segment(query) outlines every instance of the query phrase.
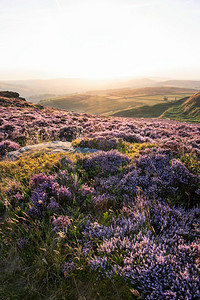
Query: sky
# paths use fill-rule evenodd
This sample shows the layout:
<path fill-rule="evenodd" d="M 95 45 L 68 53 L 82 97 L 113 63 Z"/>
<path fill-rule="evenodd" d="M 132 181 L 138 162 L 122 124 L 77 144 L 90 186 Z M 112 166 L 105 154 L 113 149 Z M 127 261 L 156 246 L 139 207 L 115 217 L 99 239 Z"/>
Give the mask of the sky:
<path fill-rule="evenodd" d="M 200 0 L 0 0 L 0 80 L 34 79 L 67 78 L 80 78 L 101 79 L 127 77 L 158 77 L 200 80 Z"/>

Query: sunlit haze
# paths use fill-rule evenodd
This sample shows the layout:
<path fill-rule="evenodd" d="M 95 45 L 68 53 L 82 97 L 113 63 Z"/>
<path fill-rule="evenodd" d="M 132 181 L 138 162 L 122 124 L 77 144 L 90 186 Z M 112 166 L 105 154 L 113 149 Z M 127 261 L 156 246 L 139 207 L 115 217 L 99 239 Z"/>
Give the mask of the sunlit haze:
<path fill-rule="evenodd" d="M 141 77 L 145 76 L 187 79 L 200 79 L 200 0 L 194 0 L 89 0 L 0 0 L 0 80 L 17 79 L 29 79 L 38 78 L 42 79 L 66 77 L 89 78 L 96 79 L 100 78 Z"/>

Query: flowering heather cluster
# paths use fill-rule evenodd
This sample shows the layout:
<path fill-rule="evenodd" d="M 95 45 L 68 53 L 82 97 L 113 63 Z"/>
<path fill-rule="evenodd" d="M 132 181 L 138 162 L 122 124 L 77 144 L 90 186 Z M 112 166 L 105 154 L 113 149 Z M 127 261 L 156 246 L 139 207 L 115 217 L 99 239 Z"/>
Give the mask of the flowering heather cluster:
<path fill-rule="evenodd" d="M 94 173 L 95 175 L 104 176 L 111 174 L 115 174 L 119 169 L 119 168 L 124 166 L 129 163 L 129 158 L 125 155 L 122 154 L 116 150 L 113 150 L 105 153 L 103 152 L 99 152 L 95 153 L 84 159 L 84 161 L 83 165 L 84 169 L 91 173 L 95 172 Z"/>
<path fill-rule="evenodd" d="M 94 193 L 93 197 L 92 198 L 92 203 L 97 210 L 105 210 L 111 207 L 113 207 L 117 205 L 118 204 L 117 199 L 114 195 L 107 193 L 102 194 Z"/>
<path fill-rule="evenodd" d="M 51 175 L 47 176 L 47 175 L 41 173 L 33 176 L 30 181 L 30 186 L 32 190 L 32 194 L 30 199 L 31 201 L 31 206 L 29 210 L 28 209 L 28 214 L 35 218 L 40 217 L 45 215 L 47 211 L 54 212 L 58 212 L 61 204 L 65 205 L 69 204 L 72 200 L 72 193 L 70 189 L 64 186 L 60 186 L 56 180 L 58 175 Z"/>
<path fill-rule="evenodd" d="M 19 144 L 9 140 L 4 140 L 0 142 L 0 158 L 6 154 L 8 152 L 18 150 L 20 146 L 19 145 Z"/>
<path fill-rule="evenodd" d="M 199 277 L 199 245 L 198 241 L 199 233 L 199 223 L 200 209 L 193 209 L 186 212 L 182 209 L 171 209 L 167 206 L 157 202 L 152 203 L 144 200 L 139 196 L 135 202 L 123 207 L 121 211 L 120 217 L 115 217 L 111 219 L 109 226 L 104 226 L 96 222 L 88 221 L 84 230 L 82 243 L 86 244 L 85 239 L 93 242 L 88 251 L 91 251 L 96 240 L 99 240 L 96 252 L 89 259 L 89 264 L 91 268 L 104 276 L 113 277 L 118 274 L 131 282 L 137 289 L 143 299 L 193 299 L 199 296 L 200 291 L 199 286 L 200 282 Z"/>
<path fill-rule="evenodd" d="M 200 201 L 200 125 L 166 120 L 150 119 L 124 119 L 65 112 L 33 105 L 0 107 L 0 156 L 20 146 L 15 142 L 20 144 L 37 143 L 43 140 L 73 140 L 79 138 L 78 146 L 96 148 L 102 150 L 92 154 L 62 155 L 58 164 L 46 169 L 41 166 L 40 171 L 31 173 L 29 182 L 23 179 L 16 170 L 9 172 L 10 168 L 16 166 L 17 162 L 1 162 L 3 173 L 0 183 L 1 197 L 6 205 L 8 222 L 1 229 L 8 227 L 2 238 L 6 244 L 16 244 L 21 253 L 33 248 L 32 254 L 24 255 L 27 259 L 31 257 L 35 263 L 42 254 L 43 272 L 53 279 L 60 272 L 65 280 L 71 284 L 70 278 L 77 275 L 80 281 L 82 273 L 86 279 L 93 274 L 100 280 L 107 278 L 117 283 L 119 278 L 141 299 L 182 299 L 191 300 L 200 298 L 199 281 L 200 261 L 199 245 L 200 231 L 200 210 L 198 206 Z M 130 152 L 122 151 L 119 146 L 123 144 L 128 145 L 139 145 L 136 155 L 130 156 Z M 20 172 L 29 167 L 19 164 Z M 45 154 L 48 162 L 49 154 Z M 152 147 L 145 147 L 146 143 Z"/>
<path fill-rule="evenodd" d="M 188 152 L 193 152 L 200 156 L 200 125 L 173 121 L 154 119 L 132 119 L 105 117 L 59 111 L 34 105 L 25 105 L 20 108 L 15 106 L 0 107 L 0 141 L 9 140 L 23 144 L 33 144 L 45 140 L 57 140 L 70 141 L 81 136 L 81 142 L 83 146 L 87 144 L 93 146 L 96 144 L 99 149 L 108 150 L 116 148 L 116 143 L 121 140 L 133 143 L 156 143 L 171 149 L 175 152 L 181 151 Z"/>
<path fill-rule="evenodd" d="M 63 266 L 62 271 L 64 276 L 67 277 L 76 269 L 76 264 L 72 262 L 65 262 Z"/>
<path fill-rule="evenodd" d="M 5 188 L 4 189 L 5 205 L 7 206 L 11 205 L 14 207 L 20 202 L 22 202 L 24 195 L 23 188 L 20 182 L 16 180 L 9 180 L 7 183 Z"/>
<path fill-rule="evenodd" d="M 86 133 L 86 137 L 87 137 L 94 140 L 96 139 L 100 146 L 102 142 L 102 146 L 106 147 L 106 139 L 107 141 L 111 140 L 112 141 L 110 146 L 110 148 L 112 144 L 119 142 L 119 140 L 121 140 L 132 143 L 139 143 L 152 142 L 152 140 L 151 138 L 140 135 L 139 131 L 137 130 L 136 129 L 134 133 L 134 131 L 133 126 L 128 127 L 119 127 L 119 129 L 111 130 L 107 130 L 98 132 L 88 135 Z"/>
<path fill-rule="evenodd" d="M 69 218 L 67 217 L 69 216 L 65 216 L 55 217 L 54 215 L 52 223 L 54 227 L 53 230 L 55 231 L 59 231 L 61 230 L 66 231 L 67 227 L 69 226 L 71 222 Z"/>
<path fill-rule="evenodd" d="M 100 149 L 106 151 L 113 149 L 117 149 L 118 145 L 121 143 L 122 139 L 115 138 L 111 136 L 109 139 L 107 137 L 103 137 L 98 135 L 96 137 L 90 138 L 82 138 L 77 144 L 75 140 L 74 146 L 75 145 L 76 147 L 76 145 L 83 148 L 91 148 Z"/>
<path fill-rule="evenodd" d="M 29 246 L 30 243 L 28 239 L 24 237 L 23 238 L 19 238 L 17 241 L 17 246 L 20 248 L 18 249 L 22 249 L 28 246 Z"/>
<path fill-rule="evenodd" d="M 107 178 L 104 177 L 97 181 L 96 182 L 96 189 L 102 193 L 108 193 L 116 195 L 122 199 L 130 199 L 135 196 L 140 191 L 149 199 L 155 199 L 165 201 L 169 196 L 176 197 L 182 196 L 182 204 L 188 201 L 189 203 L 191 200 L 193 205 L 199 202 L 198 189 L 200 180 L 198 175 L 195 175 L 190 172 L 180 160 L 174 159 L 170 151 L 159 149 L 155 149 L 148 149 L 148 154 L 144 150 L 144 154 L 140 154 L 138 158 L 135 159 L 133 163 L 123 168 L 123 171 Z"/>
<path fill-rule="evenodd" d="M 48 213 L 57 213 L 63 209 L 66 211 L 72 205 L 74 200 L 81 206 L 85 200 L 91 199 L 94 192 L 94 188 L 86 184 L 82 184 L 78 181 L 76 182 L 74 177 L 69 175 L 68 171 L 64 170 L 56 174 L 47 176 L 46 174 L 41 173 L 33 176 L 30 180 L 30 184 L 29 184 L 31 191 L 30 203 L 30 207 L 27 213 L 34 218 L 38 218 L 43 217 Z"/>

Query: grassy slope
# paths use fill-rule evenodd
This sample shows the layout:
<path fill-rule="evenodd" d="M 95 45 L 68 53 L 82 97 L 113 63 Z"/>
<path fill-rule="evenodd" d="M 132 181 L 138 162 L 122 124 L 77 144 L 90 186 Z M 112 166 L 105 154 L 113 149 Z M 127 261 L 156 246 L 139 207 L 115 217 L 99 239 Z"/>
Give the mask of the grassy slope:
<path fill-rule="evenodd" d="M 127 89 L 107 90 L 101 91 L 89 92 L 82 94 L 75 94 L 63 97 L 59 97 L 41 101 L 40 103 L 43 105 L 57 108 L 62 109 L 72 110 L 80 112 L 85 112 L 93 114 L 101 114 L 110 115 L 117 112 L 128 108 L 131 109 L 139 106 L 146 105 L 152 105 L 160 103 L 163 103 L 163 97 L 166 96 L 170 100 L 178 99 L 192 95 L 195 91 L 191 89 L 176 88 L 166 87 L 155 87 L 153 88 Z"/>
<path fill-rule="evenodd" d="M 200 114 L 195 116 L 192 116 L 188 114 L 185 114 L 183 110 L 181 105 L 177 105 L 177 106 L 172 107 L 165 111 L 163 115 L 161 115 L 161 118 L 166 118 L 170 119 L 183 121 L 196 122 L 200 122 Z"/>
<path fill-rule="evenodd" d="M 177 101 L 165 103 L 160 103 L 155 105 L 149 106 L 142 106 L 135 109 L 130 109 L 118 112 L 112 115 L 115 115 L 113 116 L 130 117 L 135 117 L 158 118 L 167 118 L 177 120 L 197 122 L 200 122 L 200 104 L 199 106 L 200 93 L 198 93 L 193 96 L 184 98 Z M 195 98 L 195 95 L 199 96 Z"/>
<path fill-rule="evenodd" d="M 167 118 L 180 120 L 185 121 L 193 121 L 200 122 L 200 92 L 199 92 L 185 100 L 183 103 L 179 103 L 179 105 L 174 105 L 176 106 L 171 107 L 164 112 L 161 116 L 163 118 Z"/>
<path fill-rule="evenodd" d="M 185 114 L 189 114 L 191 116 L 196 117 L 200 115 L 200 92 L 197 93 L 189 98 L 188 100 L 183 103 L 182 108 Z"/>
<path fill-rule="evenodd" d="M 166 111 L 171 108 L 174 107 L 181 105 L 188 97 L 175 101 L 171 102 L 160 103 L 155 105 L 147 105 L 143 106 L 133 109 L 129 109 L 122 111 L 116 112 L 118 113 L 113 114 L 114 116 L 129 117 L 144 117 L 157 118 Z"/>

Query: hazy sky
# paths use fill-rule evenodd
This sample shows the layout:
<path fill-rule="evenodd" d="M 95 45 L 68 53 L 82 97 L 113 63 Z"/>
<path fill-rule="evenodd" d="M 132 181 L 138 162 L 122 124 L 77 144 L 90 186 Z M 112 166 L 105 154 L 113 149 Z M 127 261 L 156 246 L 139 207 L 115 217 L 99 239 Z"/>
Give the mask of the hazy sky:
<path fill-rule="evenodd" d="M 102 78 L 129 76 L 135 77 L 160 76 L 184 79 L 200 79 L 200 0 L 0 0 L 0 79 L 24 79 L 69 77 Z"/>

